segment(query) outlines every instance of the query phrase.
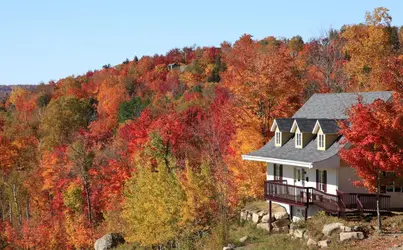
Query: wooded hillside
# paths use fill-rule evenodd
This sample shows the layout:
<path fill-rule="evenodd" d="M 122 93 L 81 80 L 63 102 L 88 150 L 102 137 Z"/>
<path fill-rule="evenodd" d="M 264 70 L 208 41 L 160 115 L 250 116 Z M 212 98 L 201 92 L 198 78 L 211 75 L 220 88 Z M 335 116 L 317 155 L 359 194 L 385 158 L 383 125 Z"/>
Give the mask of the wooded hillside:
<path fill-rule="evenodd" d="M 0 247 L 32 249 L 80 249 L 91 248 L 96 238 L 107 232 L 121 232 L 127 240 L 146 246 L 171 246 L 180 243 L 195 248 L 201 236 L 209 232 L 226 241 L 227 220 L 243 202 L 262 197 L 266 165 L 241 161 L 241 154 L 258 149 L 271 137 L 269 126 L 274 118 L 289 117 L 314 93 L 391 90 L 403 93 L 403 28 L 390 25 L 391 19 L 386 9 L 378 8 L 367 16 L 364 24 L 342 26 L 342 30 L 331 30 L 323 37 L 304 42 L 299 35 L 288 39 L 266 38 L 255 41 L 251 35 L 243 35 L 233 45 L 224 41 L 220 47 L 188 47 L 170 50 L 166 55 L 145 56 L 127 60 L 116 66 L 105 65 L 102 69 L 40 85 L 33 90 L 14 88 L 6 102 L 0 106 Z"/>

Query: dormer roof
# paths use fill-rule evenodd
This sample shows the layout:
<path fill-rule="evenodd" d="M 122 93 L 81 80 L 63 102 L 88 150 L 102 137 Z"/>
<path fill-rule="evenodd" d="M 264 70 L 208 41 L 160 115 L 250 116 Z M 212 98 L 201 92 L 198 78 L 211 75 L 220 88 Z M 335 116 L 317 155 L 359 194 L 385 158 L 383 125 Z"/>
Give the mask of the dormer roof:
<path fill-rule="evenodd" d="M 317 119 L 311 119 L 297 118 L 299 119 L 294 119 L 293 125 L 292 126 L 290 132 L 295 133 L 297 127 L 298 127 L 301 133 L 312 133 L 314 127 L 316 123 Z"/>
<path fill-rule="evenodd" d="M 276 129 L 277 127 L 280 131 L 281 132 L 290 132 L 294 119 L 292 118 L 278 118 L 274 120 L 272 126 L 271 125 L 271 130 L 273 133 Z"/>
<path fill-rule="evenodd" d="M 319 130 L 319 126 L 321 128 L 323 133 L 326 134 L 337 134 L 339 130 L 338 122 L 341 120 L 331 119 L 318 119 L 313 129 L 312 133 L 316 135 Z"/>

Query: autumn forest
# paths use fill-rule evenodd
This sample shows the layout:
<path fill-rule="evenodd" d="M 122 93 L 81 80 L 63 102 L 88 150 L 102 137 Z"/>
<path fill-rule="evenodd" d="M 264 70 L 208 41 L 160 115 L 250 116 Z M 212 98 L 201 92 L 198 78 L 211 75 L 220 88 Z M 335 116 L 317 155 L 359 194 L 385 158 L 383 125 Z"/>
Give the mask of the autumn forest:
<path fill-rule="evenodd" d="M 96 239 L 108 232 L 121 232 L 127 241 L 146 247 L 181 245 L 183 249 L 198 249 L 209 243 L 205 239 L 225 242 L 228 223 L 245 202 L 262 198 L 266 167 L 263 163 L 243 162 L 240 155 L 258 149 L 272 137 L 269 127 L 274 118 L 289 117 L 314 93 L 325 93 L 390 90 L 403 94 L 403 27 L 391 26 L 392 19 L 385 8 L 378 8 L 366 15 L 361 24 L 344 25 L 340 30 L 329 30 L 322 36 L 305 42 L 299 35 L 289 38 L 268 37 L 257 41 L 249 34 L 242 35 L 234 44 L 223 42 L 220 47 L 192 47 L 176 48 L 163 55 L 145 56 L 126 60 L 115 66 L 107 64 L 101 69 L 39 85 L 35 89 L 15 88 L 0 104 L 0 249 L 91 249 Z"/>

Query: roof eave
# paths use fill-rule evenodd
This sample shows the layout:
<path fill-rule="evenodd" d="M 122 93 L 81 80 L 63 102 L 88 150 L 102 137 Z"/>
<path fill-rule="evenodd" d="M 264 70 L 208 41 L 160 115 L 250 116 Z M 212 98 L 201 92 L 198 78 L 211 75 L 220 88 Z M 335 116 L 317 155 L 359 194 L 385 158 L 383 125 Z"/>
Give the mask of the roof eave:
<path fill-rule="evenodd" d="M 255 161 L 272 163 L 288 165 L 304 167 L 309 168 L 313 168 L 313 163 L 309 162 L 296 161 L 294 160 L 282 159 L 266 157 L 249 155 L 242 155 L 242 159 L 244 160 Z"/>

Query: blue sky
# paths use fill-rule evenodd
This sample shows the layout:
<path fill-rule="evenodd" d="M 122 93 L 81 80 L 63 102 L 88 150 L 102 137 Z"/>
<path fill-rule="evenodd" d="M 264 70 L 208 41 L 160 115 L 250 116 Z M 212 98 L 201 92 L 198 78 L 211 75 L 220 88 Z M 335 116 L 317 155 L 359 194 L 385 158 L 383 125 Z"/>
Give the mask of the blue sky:
<path fill-rule="evenodd" d="M 356 1 L 352 0 L 324 1 L 315 0 L 307 1 L 235 1 L 218 0 L 190 1 L 124 1 L 62 0 L 58 1 L 28 0 L 12 1 L 0 0 L 0 84 L 36 84 L 42 81 L 56 80 L 73 74 L 78 75 L 94 69 L 98 69 L 108 63 L 114 65 L 122 62 L 127 58 L 131 59 L 135 56 L 150 55 L 157 53 L 165 53 L 172 48 L 194 45 L 207 46 L 218 45 L 223 41 L 235 42 L 245 32 L 259 39 L 269 36 L 286 37 L 301 35 L 305 40 L 317 36 L 331 27 L 338 29 L 344 24 L 352 24 L 364 21 L 365 12 L 380 6 L 389 8 L 393 19 L 392 24 L 398 26 L 403 25 L 403 1 L 377 0 Z"/>

